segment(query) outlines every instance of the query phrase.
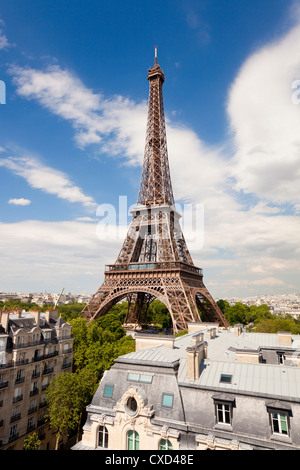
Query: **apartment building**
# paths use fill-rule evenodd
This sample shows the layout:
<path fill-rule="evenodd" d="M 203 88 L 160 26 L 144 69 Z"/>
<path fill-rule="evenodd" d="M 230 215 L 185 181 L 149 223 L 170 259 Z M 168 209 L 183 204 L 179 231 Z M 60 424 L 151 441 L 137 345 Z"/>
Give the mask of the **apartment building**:
<path fill-rule="evenodd" d="M 71 335 L 71 325 L 58 316 L 58 310 L 49 310 L 44 313 L 37 310 L 26 312 L 20 309 L 12 311 L 0 311 L 0 450 L 22 450 L 26 436 L 35 432 L 38 436 L 42 443 L 40 448 L 44 450 L 50 450 L 55 448 L 55 435 L 45 420 L 47 412 L 46 391 L 48 386 L 55 375 L 64 372 L 71 372 L 73 360 L 73 339 Z"/>
<path fill-rule="evenodd" d="M 283 331 L 277 334 L 245 333 L 241 324 L 229 330 L 220 329 L 217 324 L 190 323 L 188 334 L 177 338 L 170 336 L 135 334 L 136 351 L 118 358 L 110 370 L 105 373 L 91 403 L 87 408 L 88 415 L 83 430 L 82 440 L 71 449 L 76 450 L 106 449 L 115 450 L 285 450 L 300 450 L 299 424 L 300 420 L 300 337 Z"/>

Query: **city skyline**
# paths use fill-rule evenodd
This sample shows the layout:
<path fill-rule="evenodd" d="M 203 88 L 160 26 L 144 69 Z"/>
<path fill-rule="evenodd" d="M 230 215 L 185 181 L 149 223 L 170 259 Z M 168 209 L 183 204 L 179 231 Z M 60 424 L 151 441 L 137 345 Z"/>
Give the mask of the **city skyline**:
<path fill-rule="evenodd" d="M 0 79 L 6 83 L 6 103 L 0 106 L 1 137 L 0 146 L 0 169 L 2 176 L 0 239 L 2 248 L 1 290 L 8 292 L 59 292 L 64 286 L 68 292 L 94 293 L 103 280 L 104 265 L 115 262 L 127 227 L 120 226 L 122 236 L 113 237 L 99 231 L 99 206 L 108 205 L 115 207 L 118 214 L 120 197 L 127 197 L 128 207 L 136 203 L 144 150 L 148 96 L 147 69 L 153 65 L 154 46 L 158 46 L 158 62 L 165 74 L 164 99 L 167 127 L 168 152 L 175 199 L 179 205 L 192 204 L 204 207 L 204 241 L 190 248 L 194 263 L 204 269 L 204 281 L 215 298 L 299 292 L 300 251 L 298 245 L 300 229 L 299 144 L 300 104 L 296 98 L 300 71 L 300 60 L 297 48 L 300 38 L 300 2 L 275 0 L 263 2 L 222 2 L 171 1 L 140 4 L 136 1 L 123 2 L 44 2 L 11 0 L 3 2 L 0 11 Z M 189 230 L 183 229 L 189 246 Z"/>

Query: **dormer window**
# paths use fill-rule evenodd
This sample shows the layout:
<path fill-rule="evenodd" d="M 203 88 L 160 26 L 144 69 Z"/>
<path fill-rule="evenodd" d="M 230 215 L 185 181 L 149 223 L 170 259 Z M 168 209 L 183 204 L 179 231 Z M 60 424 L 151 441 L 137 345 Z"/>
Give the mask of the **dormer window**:
<path fill-rule="evenodd" d="M 283 402 L 277 401 L 267 403 L 267 407 L 269 414 L 271 427 L 274 437 L 277 435 L 284 436 L 289 436 L 289 431 L 291 411 L 289 404 Z"/>
<path fill-rule="evenodd" d="M 134 397 L 129 397 L 126 404 L 127 412 L 131 415 L 135 415 L 137 411 L 137 403 Z"/>
<path fill-rule="evenodd" d="M 23 347 L 24 343 L 24 336 L 18 336 L 17 338 L 17 342 L 16 347 L 18 348 Z"/>
<path fill-rule="evenodd" d="M 44 333 L 44 339 L 46 340 L 50 340 L 51 338 L 51 331 L 47 331 L 45 332 Z"/>
<path fill-rule="evenodd" d="M 283 365 L 285 362 L 285 354 L 283 352 L 279 352 L 277 353 L 278 357 L 278 363 Z"/>
<path fill-rule="evenodd" d="M 272 412 L 271 414 L 272 424 L 272 428 L 273 432 L 277 434 L 288 435 L 288 418 L 287 413 L 285 413 L 281 412 L 281 413 L 276 412 Z"/>

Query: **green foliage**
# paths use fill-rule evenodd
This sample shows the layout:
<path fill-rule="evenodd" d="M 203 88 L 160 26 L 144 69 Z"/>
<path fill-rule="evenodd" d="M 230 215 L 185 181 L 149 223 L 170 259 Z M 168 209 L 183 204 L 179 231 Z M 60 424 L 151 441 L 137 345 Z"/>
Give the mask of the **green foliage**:
<path fill-rule="evenodd" d="M 57 308 L 59 313 L 65 321 L 70 322 L 70 320 L 77 318 L 82 316 L 82 311 L 86 304 L 84 303 L 79 303 L 75 302 L 71 304 L 62 304 L 55 308 Z"/>
<path fill-rule="evenodd" d="M 166 306 L 160 301 L 156 299 L 151 302 L 147 314 L 147 322 L 150 323 L 154 324 L 161 325 L 162 328 L 171 328 L 172 326 L 172 320 L 168 310 Z"/>
<path fill-rule="evenodd" d="M 41 445 L 41 441 L 38 437 L 36 433 L 33 433 L 25 438 L 24 440 L 24 444 L 23 449 L 26 450 L 38 450 L 39 446 Z"/>
<path fill-rule="evenodd" d="M 47 401 L 49 405 L 49 413 L 48 417 L 50 422 L 50 426 L 56 430 L 57 434 L 57 442 L 63 435 L 67 435 L 72 431 L 76 429 L 80 423 L 82 414 L 86 407 L 91 400 L 95 392 L 97 385 L 96 379 L 91 370 L 85 369 L 77 373 L 67 373 L 57 374 L 51 382 L 47 390 Z"/>
<path fill-rule="evenodd" d="M 219 307 L 222 311 L 230 324 L 231 325 L 241 323 L 245 325 L 249 325 L 249 329 L 256 332 L 276 333 L 279 331 L 291 331 L 292 334 L 300 334 L 300 323 L 287 316 L 283 317 L 278 315 L 272 315 L 267 305 L 263 304 L 259 306 L 248 306 L 240 302 L 238 302 L 231 306 L 228 302 L 221 299 L 217 303 Z"/>
<path fill-rule="evenodd" d="M 183 330 L 175 334 L 175 337 L 179 337 L 184 335 L 188 333 L 188 330 Z"/>
<path fill-rule="evenodd" d="M 230 305 L 228 302 L 221 299 L 217 303 L 219 307 L 227 319 L 230 325 L 233 325 L 239 323 L 246 325 L 250 323 L 257 322 L 263 319 L 270 318 L 272 317 L 268 306 L 264 304 L 259 306 L 248 306 L 240 302 L 236 302 L 234 305 Z"/>
<path fill-rule="evenodd" d="M 229 302 L 225 300 L 221 299 L 217 301 L 217 305 L 218 305 L 223 314 L 225 314 L 227 310 L 230 306 Z"/>
<path fill-rule="evenodd" d="M 255 324 L 255 332 L 266 333 L 276 333 L 279 331 L 289 331 L 293 334 L 300 334 L 300 325 L 296 323 L 293 319 L 289 318 L 276 317 L 272 316 L 274 317 L 270 319 L 265 319 L 261 320 Z"/>
<path fill-rule="evenodd" d="M 72 328 L 72 333 L 74 337 L 74 370 L 79 371 L 87 368 L 93 371 L 97 380 L 100 380 L 105 370 L 111 367 L 115 359 L 120 355 L 126 354 L 134 350 L 135 346 L 134 340 L 129 336 L 125 336 L 126 332 L 122 327 L 121 321 L 118 314 L 110 313 L 88 324 L 86 319 L 80 318 L 76 318 L 70 321 Z"/>

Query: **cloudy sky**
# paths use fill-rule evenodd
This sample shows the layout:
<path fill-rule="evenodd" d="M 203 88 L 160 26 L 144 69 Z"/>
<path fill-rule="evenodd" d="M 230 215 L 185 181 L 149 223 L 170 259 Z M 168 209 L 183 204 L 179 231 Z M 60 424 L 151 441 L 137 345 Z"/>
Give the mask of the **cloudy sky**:
<path fill-rule="evenodd" d="M 130 216 L 126 211 L 136 202 L 143 158 L 146 125 L 148 92 L 147 69 L 153 65 L 154 46 L 158 46 L 158 61 L 165 74 L 164 99 L 167 127 L 168 149 L 174 194 L 179 207 L 200 207 L 202 236 L 194 238 L 188 222 L 184 223 L 185 235 L 196 265 L 203 268 L 205 284 L 215 298 L 224 297 L 299 292 L 300 262 L 300 1 L 280 0 L 126 0 L 2 0 L 0 8 L 0 78 L 6 87 L 6 104 L 0 104 L 0 166 L 1 182 L 0 203 L 1 291 L 22 292 L 59 292 L 63 287 L 70 292 L 94 293 L 103 281 L 105 264 L 113 263 L 119 252 Z"/>

